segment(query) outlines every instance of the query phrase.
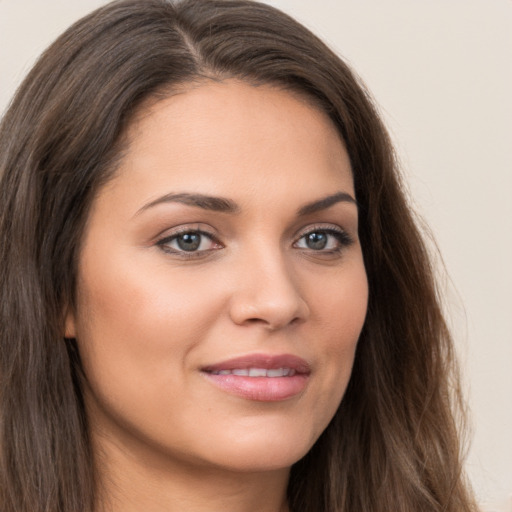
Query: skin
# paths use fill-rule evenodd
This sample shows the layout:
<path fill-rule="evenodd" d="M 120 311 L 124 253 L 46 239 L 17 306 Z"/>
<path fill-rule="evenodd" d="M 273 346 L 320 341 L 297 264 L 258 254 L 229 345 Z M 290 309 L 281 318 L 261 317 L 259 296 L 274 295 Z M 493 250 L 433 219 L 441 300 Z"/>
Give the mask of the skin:
<path fill-rule="evenodd" d="M 80 259 L 76 310 L 67 314 L 65 335 L 77 338 L 85 374 L 85 397 L 103 490 L 103 507 L 113 511 L 188 511 L 273 512 L 287 510 L 285 495 L 290 466 L 307 452 L 331 420 L 345 392 L 367 306 L 368 287 L 358 235 L 358 215 L 356 203 L 345 198 L 300 216 L 297 212 L 306 205 L 341 192 L 355 198 L 349 157 L 330 118 L 299 96 L 277 88 L 230 81 L 204 83 L 147 106 L 128 129 L 128 148 L 116 176 L 100 190 L 91 210 Z M 263 401 L 248 399 L 218 388 L 204 375 L 203 367 L 229 359 L 252 354 L 294 354 L 306 360 L 311 370 L 304 390 L 287 400 Z M 237 205 L 237 213 L 211 210 L 181 202 L 160 200 L 164 195 L 187 193 L 226 198 Z M 173 236 L 182 229 L 203 231 L 198 250 L 185 252 Z M 328 245 L 313 248 L 304 234 L 318 233 Z M 327 230 L 344 233 L 338 237 Z"/>

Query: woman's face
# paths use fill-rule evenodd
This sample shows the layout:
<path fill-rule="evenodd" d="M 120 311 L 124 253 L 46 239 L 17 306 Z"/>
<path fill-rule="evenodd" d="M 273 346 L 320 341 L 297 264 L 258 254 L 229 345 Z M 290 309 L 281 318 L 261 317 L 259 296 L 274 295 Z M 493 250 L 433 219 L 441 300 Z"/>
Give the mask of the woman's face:
<path fill-rule="evenodd" d="M 268 86 L 255 87 L 234 80 L 200 85 L 153 104 L 137 117 L 128 132 L 129 146 L 116 175 L 97 195 L 88 220 L 79 262 L 77 309 L 66 317 L 66 336 L 77 338 L 86 378 L 85 399 L 94 437 L 143 458 L 163 458 L 170 464 L 188 464 L 242 471 L 261 471 L 288 467 L 306 453 L 331 420 L 345 392 L 367 306 L 367 282 L 358 235 L 358 215 L 348 155 L 329 117 L 292 93 Z"/>

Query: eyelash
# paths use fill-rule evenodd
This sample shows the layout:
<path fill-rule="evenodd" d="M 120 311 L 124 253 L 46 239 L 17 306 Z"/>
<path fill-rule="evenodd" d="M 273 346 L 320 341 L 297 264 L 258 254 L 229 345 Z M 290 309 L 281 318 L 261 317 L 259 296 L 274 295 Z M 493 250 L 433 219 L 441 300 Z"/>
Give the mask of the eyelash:
<path fill-rule="evenodd" d="M 156 245 L 160 247 L 164 252 L 188 259 L 197 258 L 205 255 L 205 253 L 209 253 L 223 247 L 222 245 L 213 234 L 199 228 L 191 228 L 188 227 L 179 229 L 170 235 L 163 238 L 157 241 Z M 168 245 L 186 235 L 199 235 L 203 238 L 207 238 L 213 243 L 219 246 L 218 248 L 196 251 L 188 251 L 181 249 L 174 249 Z M 201 239 L 200 243 L 202 243 Z"/>
<path fill-rule="evenodd" d="M 157 241 L 156 245 L 165 252 L 171 254 L 187 259 L 191 259 L 203 257 L 208 253 L 221 249 L 223 246 L 217 238 L 211 233 L 199 228 L 191 228 L 187 227 L 178 230 L 171 234 Z M 334 255 L 340 253 L 347 247 L 353 244 L 353 239 L 347 232 L 336 226 L 313 226 L 302 233 L 293 246 L 307 251 L 317 255 Z M 195 250 L 189 251 L 170 247 L 171 243 L 186 235 L 200 235 L 200 237 L 209 239 L 211 243 L 219 246 L 211 249 Z M 335 248 L 325 250 L 321 249 L 317 250 L 305 247 L 296 247 L 300 241 L 313 234 L 327 235 L 335 238 L 337 243 Z M 201 239 L 200 244 L 204 241 Z"/>
<path fill-rule="evenodd" d="M 346 248 L 353 244 L 354 240 L 346 231 L 336 226 L 313 226 L 301 234 L 294 246 L 296 245 L 307 236 L 315 234 L 322 234 L 334 237 L 337 242 L 337 246 L 334 248 L 326 250 L 317 250 L 306 248 L 305 249 L 319 255 L 334 255 L 342 252 Z"/>

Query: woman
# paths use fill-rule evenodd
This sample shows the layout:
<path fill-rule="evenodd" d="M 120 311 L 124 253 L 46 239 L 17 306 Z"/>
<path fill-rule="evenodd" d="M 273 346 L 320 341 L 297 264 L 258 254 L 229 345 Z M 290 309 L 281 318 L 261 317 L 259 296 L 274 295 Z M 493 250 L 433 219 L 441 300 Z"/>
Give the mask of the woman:
<path fill-rule="evenodd" d="M 163 0 L 127 0 L 107 5 L 75 24 L 47 50 L 24 82 L 2 122 L 0 135 L 1 253 L 1 502 L 4 511 L 256 510 L 261 511 L 463 511 L 476 510 L 464 480 L 453 407 L 461 405 L 450 340 L 441 312 L 428 256 L 405 200 L 389 140 L 364 88 L 345 65 L 306 29 L 271 7 L 247 1 L 195 0 L 173 3 Z"/>

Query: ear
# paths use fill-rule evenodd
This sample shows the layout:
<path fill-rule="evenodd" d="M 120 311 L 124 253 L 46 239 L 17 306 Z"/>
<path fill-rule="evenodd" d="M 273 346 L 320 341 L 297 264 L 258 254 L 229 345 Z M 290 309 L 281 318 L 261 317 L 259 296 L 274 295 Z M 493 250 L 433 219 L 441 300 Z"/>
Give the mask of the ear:
<path fill-rule="evenodd" d="M 69 306 L 66 312 L 65 318 L 65 322 L 64 329 L 65 327 L 64 338 L 67 339 L 72 339 L 76 338 L 76 327 L 75 314 Z"/>

